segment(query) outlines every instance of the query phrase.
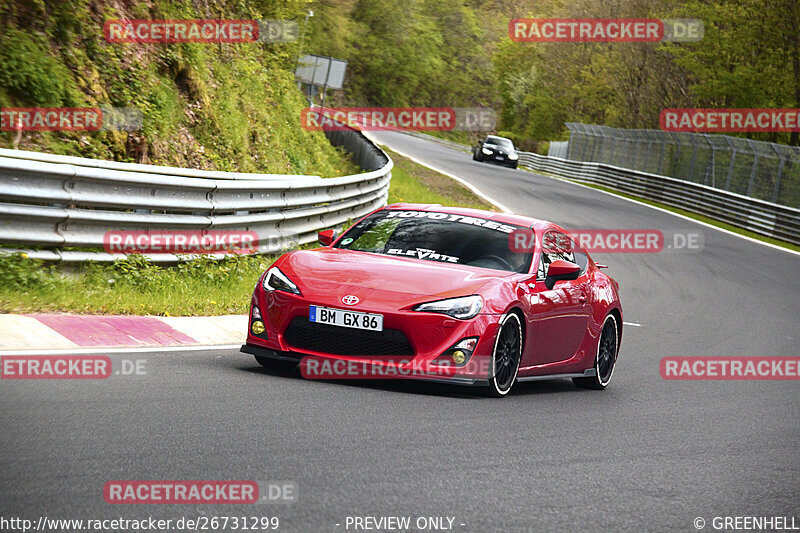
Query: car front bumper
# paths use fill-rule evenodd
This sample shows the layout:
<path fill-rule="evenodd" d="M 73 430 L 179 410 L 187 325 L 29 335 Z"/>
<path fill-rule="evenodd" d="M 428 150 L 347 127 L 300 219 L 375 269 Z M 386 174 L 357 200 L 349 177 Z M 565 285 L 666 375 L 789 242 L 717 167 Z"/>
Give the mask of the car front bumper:
<path fill-rule="evenodd" d="M 307 321 L 310 304 L 341 309 L 345 307 L 338 300 L 319 298 L 312 302 L 304 297 L 277 291 L 269 292 L 258 286 L 253 295 L 246 343 L 242 348 L 242 352 L 261 357 L 300 362 L 303 357 L 351 362 L 353 367 L 360 368 L 366 363 L 371 367 L 383 367 L 386 376 L 441 380 L 455 383 L 474 384 L 487 381 L 500 314 L 480 314 L 469 320 L 455 319 L 443 314 L 379 307 L 372 308 L 360 306 L 352 311 L 383 314 L 384 333 L 392 332 L 388 337 L 395 339 L 404 336 L 411 350 L 380 352 L 388 344 L 370 344 L 371 339 L 385 340 L 378 334 L 360 334 L 361 330 L 331 326 L 319 329 L 319 336 L 313 337 L 315 324 Z M 478 337 L 476 347 L 461 366 L 443 356 L 464 338 Z M 254 311 L 257 307 L 265 330 L 259 334 L 253 333 Z M 367 375 L 343 375 L 338 377 L 372 379 L 374 372 Z M 329 349 L 319 338 L 334 339 Z M 299 325 L 304 328 L 303 335 L 297 335 L 294 329 Z M 352 341 L 352 354 L 346 350 Z M 378 351 L 371 351 L 372 346 L 378 346 Z"/>
<path fill-rule="evenodd" d="M 494 150 L 490 156 L 482 152 L 481 153 L 481 158 L 485 161 L 489 161 L 493 162 L 512 166 L 516 166 L 518 162 L 518 157 L 515 159 L 511 159 L 507 153 L 501 153 Z"/>

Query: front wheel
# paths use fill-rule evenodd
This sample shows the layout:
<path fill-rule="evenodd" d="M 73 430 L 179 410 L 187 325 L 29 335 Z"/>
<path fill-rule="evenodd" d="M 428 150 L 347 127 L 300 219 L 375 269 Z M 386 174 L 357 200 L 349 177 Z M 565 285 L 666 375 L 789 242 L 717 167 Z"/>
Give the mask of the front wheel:
<path fill-rule="evenodd" d="M 509 393 L 516 379 L 520 363 L 522 351 L 522 327 L 518 316 L 514 313 L 508 313 L 501 321 L 491 360 L 489 380 L 489 397 L 503 397 Z"/>
<path fill-rule="evenodd" d="M 577 378 L 573 378 L 574 384 L 579 387 L 588 389 L 601 390 L 607 386 L 612 376 L 619 348 L 617 321 L 613 314 L 609 314 L 606 318 L 600 335 L 594 367 L 595 371 L 595 376 Z"/>

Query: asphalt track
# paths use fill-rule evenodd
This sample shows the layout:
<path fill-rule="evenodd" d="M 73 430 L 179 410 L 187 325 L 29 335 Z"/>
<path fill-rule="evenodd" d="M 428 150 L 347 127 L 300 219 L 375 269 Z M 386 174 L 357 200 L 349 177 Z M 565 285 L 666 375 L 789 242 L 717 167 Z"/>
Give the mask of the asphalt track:
<path fill-rule="evenodd" d="M 579 390 L 567 379 L 519 384 L 505 400 L 487 400 L 455 386 L 406 382 L 308 382 L 291 373 L 264 370 L 235 350 L 111 355 L 115 369 L 122 359 L 145 359 L 147 374 L 94 381 L 2 381 L 0 390 L 0 516 L 79 518 L 215 516 L 279 516 L 282 531 L 344 531 L 347 516 L 455 516 L 454 531 L 696 531 L 693 520 L 704 517 L 711 532 L 713 516 L 788 516 L 800 523 L 800 384 L 796 381 L 665 381 L 659 375 L 659 360 L 666 356 L 798 356 L 800 303 L 800 256 L 764 246 L 613 196 L 525 171 L 472 162 L 468 155 L 416 138 L 394 133 L 379 133 L 380 141 L 466 180 L 513 211 L 551 220 L 569 228 L 638 228 L 703 232 L 704 250 L 694 253 L 594 254 L 620 283 L 626 322 L 641 324 L 625 328 L 620 358 L 610 387 L 602 392 Z M 299 485 L 300 497 L 295 504 L 235 506 L 207 505 L 109 505 L 103 500 L 102 485 L 113 479 L 218 479 L 293 480 Z"/>

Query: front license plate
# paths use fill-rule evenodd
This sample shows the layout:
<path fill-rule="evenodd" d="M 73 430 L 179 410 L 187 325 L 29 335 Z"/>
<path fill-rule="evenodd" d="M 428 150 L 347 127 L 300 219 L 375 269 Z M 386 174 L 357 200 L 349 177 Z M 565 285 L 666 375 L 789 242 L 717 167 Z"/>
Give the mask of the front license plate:
<path fill-rule="evenodd" d="M 503 160 L 503 156 L 496 156 L 496 160 Z"/>
<path fill-rule="evenodd" d="M 343 327 L 374 331 L 383 331 L 383 316 L 379 314 L 364 313 L 312 305 L 309 309 L 309 321 Z"/>

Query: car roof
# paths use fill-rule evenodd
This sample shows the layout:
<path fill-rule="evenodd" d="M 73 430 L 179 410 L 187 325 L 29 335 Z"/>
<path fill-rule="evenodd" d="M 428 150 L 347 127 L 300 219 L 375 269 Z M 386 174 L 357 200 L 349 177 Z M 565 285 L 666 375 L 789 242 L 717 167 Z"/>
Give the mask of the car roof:
<path fill-rule="evenodd" d="M 470 208 L 443 206 L 439 204 L 407 203 L 396 203 L 386 207 L 385 209 L 423 211 L 441 212 L 450 214 L 454 214 L 477 217 L 487 219 L 506 224 L 512 224 L 525 227 L 540 229 L 553 226 L 552 223 L 530 217 L 508 213 Z"/>

